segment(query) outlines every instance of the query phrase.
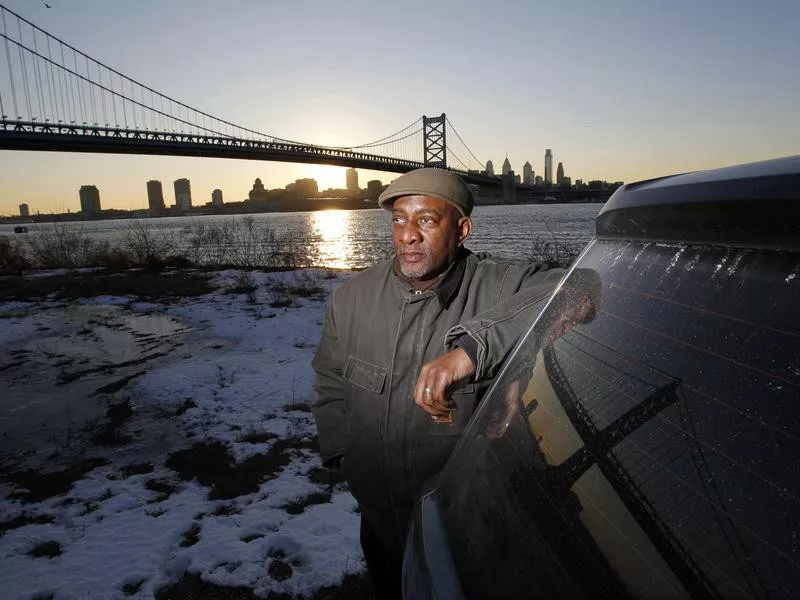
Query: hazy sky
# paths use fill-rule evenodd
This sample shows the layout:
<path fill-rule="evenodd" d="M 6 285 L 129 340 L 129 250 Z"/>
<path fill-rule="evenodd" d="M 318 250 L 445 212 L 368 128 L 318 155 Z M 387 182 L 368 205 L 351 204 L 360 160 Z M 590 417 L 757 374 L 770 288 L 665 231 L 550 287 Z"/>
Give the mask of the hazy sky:
<path fill-rule="evenodd" d="M 472 1 L 136 0 L 47 0 L 0 0 L 4 5 L 96 59 L 149 86 L 208 113 L 274 136 L 328 145 L 358 145 L 392 133 L 422 116 L 445 112 L 477 157 L 500 166 L 506 154 L 518 173 L 527 159 L 542 174 L 544 150 L 550 148 L 572 178 L 632 181 L 667 174 L 800 153 L 800 3 L 796 0 L 566 0 Z M 226 202 L 244 199 L 257 176 L 271 189 L 300 177 L 314 176 L 322 187 L 344 187 L 344 169 L 240 160 L 0 151 L 0 214 L 16 213 L 21 201 L 42 212 L 79 210 L 78 188 L 85 183 L 99 186 L 103 208 L 145 208 L 147 179 L 162 179 L 167 203 L 173 203 L 172 181 L 189 177 L 195 205 L 207 202 L 214 187 L 222 188 Z M 361 186 L 376 174 L 360 172 Z M 385 183 L 397 175 L 377 174 Z"/>

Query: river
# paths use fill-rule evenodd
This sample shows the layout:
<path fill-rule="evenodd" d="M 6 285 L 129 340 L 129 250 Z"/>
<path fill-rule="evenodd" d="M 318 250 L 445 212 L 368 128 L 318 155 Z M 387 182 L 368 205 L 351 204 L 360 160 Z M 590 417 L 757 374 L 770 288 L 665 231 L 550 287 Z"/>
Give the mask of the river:
<path fill-rule="evenodd" d="M 596 204 L 558 204 L 479 206 L 473 211 L 473 232 L 466 246 L 474 251 L 487 251 L 497 256 L 519 258 L 528 255 L 535 238 L 586 244 L 594 233 L 594 219 L 603 205 Z M 383 255 L 390 246 L 390 231 L 388 213 L 380 209 L 341 210 L 283 213 L 259 213 L 248 216 L 259 222 L 265 222 L 277 231 L 290 230 L 301 239 L 307 239 L 318 245 L 321 266 L 336 268 L 360 268 L 372 263 L 376 254 Z M 207 215 L 203 216 L 153 218 L 141 221 L 154 231 L 179 234 L 186 231 L 187 225 L 205 221 L 220 222 L 233 219 L 240 220 L 246 216 Z M 131 220 L 101 220 L 101 221 L 67 222 L 66 226 L 80 229 L 87 234 L 112 240 L 131 225 Z M 14 225 L 0 225 L 0 235 L 22 239 L 23 235 L 34 235 L 37 229 L 53 226 L 48 224 L 28 224 L 29 234 L 13 234 Z"/>

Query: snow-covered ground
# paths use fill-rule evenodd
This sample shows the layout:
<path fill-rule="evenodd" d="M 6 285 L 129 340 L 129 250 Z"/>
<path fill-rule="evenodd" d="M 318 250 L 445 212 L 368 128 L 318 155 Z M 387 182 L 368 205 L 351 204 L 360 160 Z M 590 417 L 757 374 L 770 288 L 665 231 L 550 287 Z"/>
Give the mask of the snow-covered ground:
<path fill-rule="evenodd" d="M 353 275 L 313 273 L 311 284 L 306 273 L 254 274 L 258 287 L 254 304 L 243 294 L 227 294 L 223 288 L 234 285 L 235 272 L 219 272 L 211 278 L 216 291 L 200 297 L 154 303 L 109 296 L 68 303 L 49 301 L 0 303 L 0 596 L 5 599 L 76 599 L 153 598 L 155 591 L 189 573 L 223 586 L 246 586 L 264 597 L 271 591 L 296 595 L 311 594 L 321 586 L 338 584 L 345 574 L 363 572 L 356 504 L 344 485 L 327 480 L 315 448 L 315 427 L 308 407 L 314 396 L 311 360 L 323 318 L 325 294 L 297 300 L 297 305 L 271 309 L 280 282 L 332 288 Z"/>

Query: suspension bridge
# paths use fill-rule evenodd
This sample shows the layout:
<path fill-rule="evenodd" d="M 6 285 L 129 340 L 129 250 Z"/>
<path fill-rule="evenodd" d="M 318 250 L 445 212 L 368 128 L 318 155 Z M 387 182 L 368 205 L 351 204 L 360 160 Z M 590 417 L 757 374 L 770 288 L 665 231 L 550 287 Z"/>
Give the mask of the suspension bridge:
<path fill-rule="evenodd" d="M 402 173 L 422 166 L 448 169 L 458 173 L 472 183 L 498 186 L 501 179 L 481 174 L 482 163 L 465 143 L 446 115 L 424 116 L 390 135 L 361 144 L 345 147 L 333 147 L 282 138 L 255 130 L 212 115 L 169 96 L 127 76 L 51 34 L 0 4 L 2 47 L 0 70 L 0 149 L 17 150 L 173 155 L 324 164 Z"/>

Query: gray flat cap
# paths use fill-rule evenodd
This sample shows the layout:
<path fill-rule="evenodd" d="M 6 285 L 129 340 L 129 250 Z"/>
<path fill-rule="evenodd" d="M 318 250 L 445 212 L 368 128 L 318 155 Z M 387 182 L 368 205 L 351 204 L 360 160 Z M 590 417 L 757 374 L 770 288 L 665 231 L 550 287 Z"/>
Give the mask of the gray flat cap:
<path fill-rule="evenodd" d="M 391 210 L 393 201 L 401 196 L 418 195 L 430 196 L 439 199 L 452 205 L 464 216 L 470 216 L 474 203 L 472 192 L 459 176 L 449 171 L 433 168 L 422 168 L 405 173 L 391 183 L 378 199 L 379 205 L 386 210 Z"/>

